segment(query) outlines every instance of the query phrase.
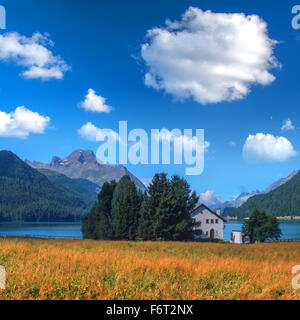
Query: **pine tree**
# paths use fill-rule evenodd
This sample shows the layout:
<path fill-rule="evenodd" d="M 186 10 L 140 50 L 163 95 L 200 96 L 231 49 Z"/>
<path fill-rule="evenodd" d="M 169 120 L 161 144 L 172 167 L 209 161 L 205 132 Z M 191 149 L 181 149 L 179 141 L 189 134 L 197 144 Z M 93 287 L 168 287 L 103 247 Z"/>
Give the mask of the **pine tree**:
<path fill-rule="evenodd" d="M 248 220 L 246 220 L 243 226 L 243 231 L 244 235 L 249 236 L 251 243 L 258 242 L 263 242 L 269 239 L 274 239 L 278 240 L 281 235 L 281 231 L 276 217 L 270 216 L 264 211 L 262 211 L 255 209 Z"/>
<path fill-rule="evenodd" d="M 120 181 L 116 188 L 113 199 L 113 203 L 114 207 L 112 211 L 113 215 L 114 239 L 119 240 L 135 240 L 137 237 L 139 218 L 140 211 L 141 205 L 141 196 L 136 187 L 133 181 L 131 181 L 129 176 L 124 176 Z"/>
<path fill-rule="evenodd" d="M 105 182 L 98 196 L 98 201 L 93 207 L 87 215 L 83 218 L 82 225 L 82 229 L 83 237 L 87 239 L 104 240 L 108 240 L 112 239 L 113 229 L 112 229 L 111 206 L 114 191 L 116 186 L 116 181 L 109 182 L 111 183 Z"/>
<path fill-rule="evenodd" d="M 113 236 L 113 230 L 111 212 L 112 200 L 115 188 L 116 188 L 116 183 L 113 179 L 113 181 L 109 183 L 107 182 L 103 185 L 98 197 L 98 204 L 96 212 L 95 231 L 96 238 L 102 240 L 111 240 Z"/>
<path fill-rule="evenodd" d="M 154 231 L 154 225 L 156 214 L 157 209 L 159 206 L 161 200 L 162 194 L 168 190 L 169 186 L 166 173 L 162 173 L 160 174 L 156 174 L 153 179 L 149 187 L 148 194 L 144 196 L 144 198 L 141 210 L 141 216 L 139 226 L 138 234 L 140 239 L 147 241 L 151 240 L 155 240 L 156 238 Z"/>
<path fill-rule="evenodd" d="M 172 197 L 175 201 L 175 205 L 173 207 L 173 212 L 175 216 L 174 219 L 175 224 L 176 224 L 173 236 L 173 240 L 192 240 L 194 237 L 193 230 L 195 226 L 190 216 L 191 212 L 195 207 L 198 201 L 198 198 L 195 193 L 191 191 L 190 187 L 186 180 L 182 179 L 175 175 L 172 177 L 171 184 L 171 193 Z"/>
<path fill-rule="evenodd" d="M 190 190 L 190 187 L 185 180 L 175 176 L 169 181 L 166 174 L 157 174 L 154 178 L 149 188 L 149 193 L 145 198 L 142 206 L 140 223 L 139 228 L 139 237 L 143 240 L 193 240 L 193 231 L 194 225 L 190 216 L 191 212 L 197 203 L 198 199 L 195 193 Z"/>
<path fill-rule="evenodd" d="M 86 239 L 97 239 L 95 232 L 96 216 L 97 208 L 98 204 L 96 202 L 90 211 L 90 212 L 83 217 L 82 223 L 82 227 L 81 229 L 83 234 L 83 238 Z"/>

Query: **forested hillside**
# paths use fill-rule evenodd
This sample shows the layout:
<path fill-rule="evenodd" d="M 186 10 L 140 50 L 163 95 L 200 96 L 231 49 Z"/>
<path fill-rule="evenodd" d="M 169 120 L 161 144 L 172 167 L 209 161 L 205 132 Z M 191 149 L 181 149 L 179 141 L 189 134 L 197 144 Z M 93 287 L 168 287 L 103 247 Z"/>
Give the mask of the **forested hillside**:
<path fill-rule="evenodd" d="M 291 180 L 272 191 L 268 193 L 254 196 L 247 200 L 247 202 L 237 209 L 229 212 L 228 215 L 231 216 L 236 216 L 240 218 L 248 217 L 252 212 L 255 208 L 266 211 L 269 214 L 275 216 L 300 216 L 300 176 L 299 171 Z"/>
<path fill-rule="evenodd" d="M 0 151 L 0 221 L 71 221 L 80 220 L 82 216 L 89 208 L 86 202 L 75 194 L 65 189 L 59 187 L 50 182 L 46 176 L 32 168 L 11 152 L 7 151 Z"/>

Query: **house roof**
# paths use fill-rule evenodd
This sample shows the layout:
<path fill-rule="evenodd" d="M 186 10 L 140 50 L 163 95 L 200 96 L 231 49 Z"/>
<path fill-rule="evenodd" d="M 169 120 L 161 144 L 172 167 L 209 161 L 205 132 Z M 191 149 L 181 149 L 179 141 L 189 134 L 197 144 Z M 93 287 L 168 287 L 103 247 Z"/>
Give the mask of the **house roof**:
<path fill-rule="evenodd" d="M 225 222 L 227 221 L 223 218 L 223 217 L 219 215 L 211 209 L 205 205 L 204 204 L 200 204 L 192 211 L 191 216 L 192 214 L 192 217 L 196 210 L 197 211 L 200 207 L 204 207 L 203 208 L 208 210 L 211 213 L 217 217 Z"/>

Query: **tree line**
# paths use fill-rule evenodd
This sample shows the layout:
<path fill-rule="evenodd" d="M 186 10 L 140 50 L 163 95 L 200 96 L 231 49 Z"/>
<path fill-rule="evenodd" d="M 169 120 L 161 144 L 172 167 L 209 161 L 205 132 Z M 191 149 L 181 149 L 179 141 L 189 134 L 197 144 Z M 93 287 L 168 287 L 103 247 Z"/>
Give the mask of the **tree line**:
<path fill-rule="evenodd" d="M 191 218 L 190 214 L 198 202 L 198 198 L 195 193 L 191 191 L 189 184 L 184 179 L 174 176 L 169 180 L 165 173 L 155 175 L 149 187 L 147 192 L 143 193 L 136 188 L 135 184 L 131 180 L 129 176 L 124 176 L 117 184 L 115 181 L 105 182 L 98 196 L 98 200 L 88 214 L 84 216 L 82 224 L 82 231 L 84 239 L 108 240 L 179 241 L 194 240 L 196 225 Z"/>

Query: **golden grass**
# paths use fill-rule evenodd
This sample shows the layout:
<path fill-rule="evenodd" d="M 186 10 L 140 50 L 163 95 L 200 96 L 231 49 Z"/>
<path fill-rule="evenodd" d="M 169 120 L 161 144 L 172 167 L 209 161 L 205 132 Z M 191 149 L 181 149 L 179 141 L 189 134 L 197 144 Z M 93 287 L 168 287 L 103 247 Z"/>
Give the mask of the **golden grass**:
<path fill-rule="evenodd" d="M 5 266 L 7 273 L 7 289 L 0 291 L 0 299 L 189 299 L 300 299 L 300 290 L 296 291 L 292 289 L 291 282 L 293 276 L 291 272 L 292 266 L 300 264 L 300 242 L 290 243 L 275 243 L 240 246 L 228 244 L 200 243 L 163 243 L 101 242 L 86 240 L 4 239 L 0 240 L 0 265 Z"/>

